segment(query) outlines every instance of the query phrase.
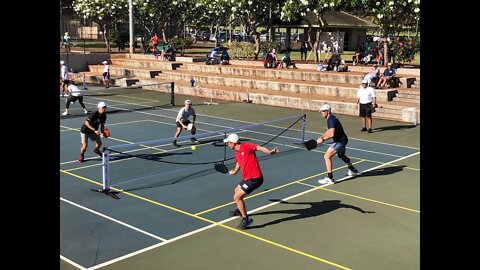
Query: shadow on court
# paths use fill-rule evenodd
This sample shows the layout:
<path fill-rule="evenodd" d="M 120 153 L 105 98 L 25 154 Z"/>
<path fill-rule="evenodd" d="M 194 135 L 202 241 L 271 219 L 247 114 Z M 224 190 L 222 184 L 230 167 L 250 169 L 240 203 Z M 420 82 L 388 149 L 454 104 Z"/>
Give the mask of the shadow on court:
<path fill-rule="evenodd" d="M 357 179 L 357 178 L 375 176 L 383 176 L 392 174 L 400 172 L 407 166 L 403 165 L 398 165 L 400 166 L 396 166 L 384 167 L 375 169 L 365 172 L 361 172 L 363 173 L 359 176 L 354 177 L 350 178 L 340 181 L 335 184 L 338 184 Z"/>
<path fill-rule="evenodd" d="M 251 216 L 255 216 L 275 214 L 286 214 L 292 216 L 285 217 L 280 219 L 274 220 L 264 224 L 253 226 L 248 227 L 248 229 L 258 228 L 262 228 L 268 226 L 277 224 L 283 222 L 313 217 L 329 213 L 329 212 L 334 211 L 340 208 L 345 208 L 352 209 L 361 213 L 368 214 L 376 212 L 371 211 L 366 211 L 356 206 L 341 203 L 341 200 L 326 200 L 319 202 L 299 202 L 293 203 L 277 199 L 270 199 L 270 201 L 280 201 L 280 204 L 299 205 L 309 205 L 309 208 L 304 208 L 284 210 L 269 211 L 251 214 Z"/>
<path fill-rule="evenodd" d="M 371 129 L 376 132 L 386 131 L 395 130 L 401 130 L 415 128 L 416 126 L 410 124 L 408 125 L 401 125 L 387 126 L 375 128 Z"/>

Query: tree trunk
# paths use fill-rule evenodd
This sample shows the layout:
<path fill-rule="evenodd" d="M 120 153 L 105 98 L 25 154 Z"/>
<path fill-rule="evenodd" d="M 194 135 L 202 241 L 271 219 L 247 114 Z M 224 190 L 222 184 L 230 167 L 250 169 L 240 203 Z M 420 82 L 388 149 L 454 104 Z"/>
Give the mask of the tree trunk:
<path fill-rule="evenodd" d="M 255 33 L 255 47 L 256 53 L 254 57 L 255 60 L 258 60 L 258 56 L 260 52 L 260 35 L 259 33 Z"/>
<path fill-rule="evenodd" d="M 106 46 L 107 52 L 111 52 L 110 43 L 108 37 L 109 30 L 108 23 L 105 23 L 104 26 L 104 38 Z"/>

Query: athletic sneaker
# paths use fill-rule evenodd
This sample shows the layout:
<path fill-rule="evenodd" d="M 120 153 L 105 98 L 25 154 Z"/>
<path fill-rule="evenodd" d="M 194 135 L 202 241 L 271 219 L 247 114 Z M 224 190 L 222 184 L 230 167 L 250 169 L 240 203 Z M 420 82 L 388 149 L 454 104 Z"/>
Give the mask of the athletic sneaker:
<path fill-rule="evenodd" d="M 239 209 L 235 209 L 234 211 L 230 211 L 228 214 L 233 217 L 234 216 L 241 216 L 241 213 Z"/>
<path fill-rule="evenodd" d="M 348 169 L 347 176 L 357 176 L 362 175 L 360 174 L 362 173 L 357 170 L 353 171 L 349 170 Z"/>
<path fill-rule="evenodd" d="M 243 230 L 247 228 L 247 227 L 253 223 L 253 219 L 249 217 L 248 217 L 244 219 L 242 219 L 242 220 L 238 226 L 237 226 L 238 228 Z"/>
<path fill-rule="evenodd" d="M 370 129 L 372 128 L 368 129 L 367 133 L 373 133 L 372 129 Z"/>
<path fill-rule="evenodd" d="M 100 150 L 97 149 L 93 151 L 96 155 L 97 153 L 97 156 L 102 157 L 103 157 L 103 156 Z"/>
<path fill-rule="evenodd" d="M 193 136 L 190 140 L 192 141 L 190 142 L 199 143 L 199 141 L 195 138 Z"/>
<path fill-rule="evenodd" d="M 364 127 L 360 130 L 363 132 L 363 131 L 367 131 L 367 129 L 368 128 Z"/>
<path fill-rule="evenodd" d="M 88 114 L 89 113 L 88 110 L 84 110 L 84 114 Z"/>
<path fill-rule="evenodd" d="M 80 162 L 84 162 L 85 160 L 84 155 L 81 154 L 78 160 Z"/>
<path fill-rule="evenodd" d="M 63 112 L 62 115 L 65 115 L 63 116 L 68 115 L 68 112 L 67 111 Z"/>
<path fill-rule="evenodd" d="M 172 146 L 176 147 L 180 147 L 179 146 L 176 141 L 173 141 Z"/>
<path fill-rule="evenodd" d="M 328 184 L 332 183 L 332 185 L 335 181 L 335 180 L 328 177 L 326 177 L 323 179 L 318 180 L 318 183 L 322 185 Z"/>

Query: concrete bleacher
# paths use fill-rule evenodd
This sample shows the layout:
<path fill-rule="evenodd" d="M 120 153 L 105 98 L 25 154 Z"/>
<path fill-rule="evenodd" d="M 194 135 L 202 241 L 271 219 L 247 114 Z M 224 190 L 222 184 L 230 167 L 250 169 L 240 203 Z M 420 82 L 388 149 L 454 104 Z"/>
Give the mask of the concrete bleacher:
<path fill-rule="evenodd" d="M 175 93 L 230 100 L 242 102 L 248 100 L 254 103 L 310 110 L 317 110 L 323 104 L 328 102 L 337 114 L 358 115 L 356 103 L 356 93 L 364 75 L 369 71 L 370 67 L 349 66 L 349 72 L 321 71 L 316 71 L 316 64 L 298 64 L 298 69 L 264 69 L 262 61 L 249 61 L 231 60 L 231 65 L 206 65 L 202 62 L 190 61 L 180 62 L 181 58 L 177 57 L 176 62 L 161 61 L 152 55 L 132 54 L 116 54 L 111 56 L 110 72 L 112 80 L 116 80 L 123 85 L 134 82 L 141 84 L 146 84 L 169 81 L 175 81 Z M 420 87 L 416 83 L 419 79 L 419 70 L 404 72 L 399 68 L 396 73 L 405 81 L 397 88 L 376 89 L 377 102 L 380 106 L 375 114 L 375 118 L 380 118 L 408 122 L 412 122 L 415 113 L 420 120 Z M 89 71 L 85 74 L 92 79 L 102 75 L 103 65 L 89 65 Z M 191 78 L 196 81 L 196 86 L 192 87 L 190 83 Z"/>

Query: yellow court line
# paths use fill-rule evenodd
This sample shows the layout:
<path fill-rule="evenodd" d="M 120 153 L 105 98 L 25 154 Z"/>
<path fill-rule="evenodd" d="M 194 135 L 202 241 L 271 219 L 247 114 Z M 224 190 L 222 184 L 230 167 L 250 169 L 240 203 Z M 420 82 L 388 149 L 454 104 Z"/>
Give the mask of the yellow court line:
<path fill-rule="evenodd" d="M 371 199 L 364 197 L 347 193 L 335 190 L 329 189 L 324 187 L 320 187 L 318 188 L 320 189 L 331 192 L 347 196 L 356 198 L 381 204 L 397 208 L 414 212 L 419 213 L 421 212 L 418 210 L 413 209 L 396 205 L 380 201 Z M 298 183 L 304 185 L 311 187 L 318 187 L 318 186 L 313 185 L 305 183 Z"/>
<path fill-rule="evenodd" d="M 351 268 L 349 268 L 307 253 L 287 246 L 255 235 L 214 221 L 203 217 L 197 216 L 191 213 L 185 211 L 153 200 L 125 191 L 114 188 L 112 188 L 113 190 L 147 202 L 154 204 L 185 215 L 204 221 L 229 230 L 234 232 L 239 233 L 252 238 L 266 243 L 292 252 L 327 264 L 340 268 L 340 269 L 351 270 Z M 92 183 L 99 184 L 92 180 L 67 172 L 61 170 L 61 171 L 70 175 Z"/>

